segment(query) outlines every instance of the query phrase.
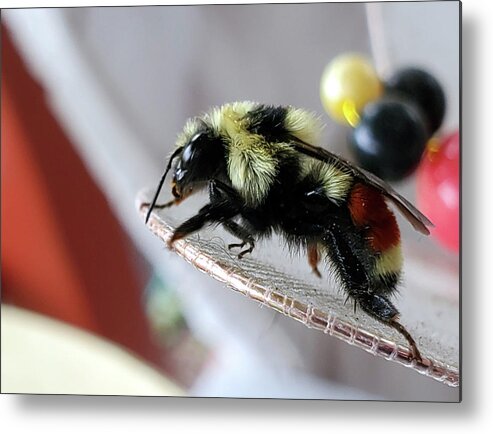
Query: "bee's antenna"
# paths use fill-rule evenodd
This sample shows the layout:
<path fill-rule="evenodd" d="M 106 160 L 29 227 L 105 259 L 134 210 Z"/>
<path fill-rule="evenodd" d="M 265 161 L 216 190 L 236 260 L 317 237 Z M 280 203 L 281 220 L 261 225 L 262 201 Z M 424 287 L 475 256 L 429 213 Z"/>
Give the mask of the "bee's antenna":
<path fill-rule="evenodd" d="M 147 224 L 148 221 L 151 213 L 156 204 L 157 199 L 161 190 L 166 177 L 171 167 L 172 163 L 174 159 L 183 149 L 183 147 L 178 147 L 173 153 L 170 158 L 166 169 L 160 180 L 158 187 L 151 204 L 149 208 L 146 216 L 145 223 Z"/>

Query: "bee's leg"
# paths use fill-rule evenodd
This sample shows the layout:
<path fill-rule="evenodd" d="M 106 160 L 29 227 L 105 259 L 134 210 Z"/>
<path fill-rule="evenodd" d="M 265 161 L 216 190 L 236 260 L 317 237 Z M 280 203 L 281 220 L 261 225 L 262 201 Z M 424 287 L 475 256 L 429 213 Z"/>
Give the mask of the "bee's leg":
<path fill-rule="evenodd" d="M 162 209 L 170 207 L 174 205 L 177 205 L 183 200 L 179 199 L 172 199 L 172 200 L 163 204 L 156 204 L 154 205 L 154 209 Z M 142 205 L 143 207 L 147 207 L 150 206 L 150 203 L 143 203 Z"/>
<path fill-rule="evenodd" d="M 163 204 L 155 204 L 153 208 L 154 209 L 162 209 L 167 208 L 171 206 L 176 205 L 180 203 L 181 202 L 176 199 L 174 199 L 170 201 Z M 150 207 L 152 203 L 148 202 L 144 202 L 140 205 L 140 209 L 142 210 Z"/>
<path fill-rule="evenodd" d="M 241 199 L 237 192 L 230 186 L 219 180 L 214 179 L 209 182 L 209 194 L 211 202 L 222 201 L 226 200 L 237 204 L 241 204 Z"/>
<path fill-rule="evenodd" d="M 322 276 L 319 270 L 318 269 L 318 264 L 320 260 L 320 257 L 317 244 L 315 243 L 310 243 L 307 247 L 308 260 L 309 264 L 311 267 L 313 272 L 317 277 L 321 278 Z"/>
<path fill-rule="evenodd" d="M 176 241 L 187 236 L 192 233 L 202 229 L 206 224 L 213 223 L 223 223 L 238 215 L 238 210 L 234 205 L 227 201 L 222 201 L 220 202 L 211 203 L 205 206 L 194 216 L 187 220 L 176 228 L 168 243 L 169 247 Z"/>
<path fill-rule="evenodd" d="M 402 335 L 403 335 L 410 345 L 413 358 L 419 361 L 422 361 L 422 357 L 419 351 L 416 343 L 411 334 L 407 331 L 403 325 L 398 322 L 399 312 L 385 295 L 362 293 L 355 297 L 358 304 L 366 313 L 380 321 L 394 328 Z"/>
<path fill-rule="evenodd" d="M 249 247 L 238 254 L 238 258 L 240 259 L 245 255 L 252 252 L 255 246 L 255 241 L 251 233 L 246 228 L 231 220 L 227 220 L 222 223 L 223 227 L 230 233 L 241 240 L 243 242 L 228 245 L 229 250 L 236 247 L 242 248 L 249 243 Z M 242 202 L 237 192 L 230 186 L 218 180 L 210 180 L 209 187 L 209 192 L 211 203 L 219 201 L 226 201 L 235 204 L 239 210 L 242 206 Z"/>
<path fill-rule="evenodd" d="M 416 343 L 410 334 L 398 321 L 399 312 L 384 293 L 389 295 L 395 290 L 395 286 L 382 287 L 382 282 L 376 282 L 373 274 L 375 263 L 375 255 L 368 247 L 363 239 L 359 237 L 357 233 L 349 227 L 345 227 L 335 223 L 328 230 L 323 238 L 324 244 L 327 249 L 328 255 L 333 262 L 336 270 L 348 295 L 357 302 L 358 306 L 365 312 L 374 318 L 398 331 L 408 342 L 414 359 L 421 362 L 422 358 Z"/>
<path fill-rule="evenodd" d="M 238 254 L 238 258 L 240 259 L 247 254 L 252 252 L 255 247 L 255 241 L 253 237 L 246 228 L 231 220 L 223 222 L 223 225 L 227 231 L 242 241 L 241 243 L 231 244 L 228 245 L 228 249 L 237 248 L 235 247 L 243 248 L 247 244 L 249 244 L 249 247 Z"/>

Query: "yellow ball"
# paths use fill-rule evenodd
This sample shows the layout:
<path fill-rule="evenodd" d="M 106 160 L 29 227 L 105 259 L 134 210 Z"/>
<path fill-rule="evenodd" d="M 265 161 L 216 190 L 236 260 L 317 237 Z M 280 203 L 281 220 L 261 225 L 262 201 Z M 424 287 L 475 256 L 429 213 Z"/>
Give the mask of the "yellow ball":
<path fill-rule="evenodd" d="M 322 104 L 329 115 L 335 120 L 344 124 L 349 124 L 354 127 L 359 121 L 361 111 L 365 105 L 369 102 L 379 98 L 383 91 L 383 87 L 374 68 L 366 58 L 356 54 L 344 54 L 337 57 L 327 65 L 322 75 L 320 87 L 320 93 Z"/>

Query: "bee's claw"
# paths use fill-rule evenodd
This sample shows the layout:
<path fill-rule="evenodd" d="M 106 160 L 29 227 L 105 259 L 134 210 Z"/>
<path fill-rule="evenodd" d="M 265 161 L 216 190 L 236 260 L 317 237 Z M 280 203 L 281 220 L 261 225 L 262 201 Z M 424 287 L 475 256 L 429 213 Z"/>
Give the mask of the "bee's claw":
<path fill-rule="evenodd" d="M 246 242 L 241 242 L 243 243 L 230 244 L 228 245 L 228 249 L 231 250 L 234 248 L 243 248 L 241 247 L 245 246 Z"/>
<path fill-rule="evenodd" d="M 243 251 L 238 254 L 238 259 L 242 259 L 245 255 L 252 252 L 254 248 L 252 245 L 251 247 Z"/>
<path fill-rule="evenodd" d="M 250 247 L 242 251 L 237 255 L 238 259 L 242 259 L 246 254 L 251 253 L 254 249 L 255 245 L 253 242 L 249 241 L 243 241 L 245 242 L 234 244 L 230 244 L 228 245 L 228 249 L 230 250 L 234 248 L 241 248 L 248 244 L 250 245 Z"/>
<path fill-rule="evenodd" d="M 178 240 L 183 238 L 186 234 L 181 232 L 174 232 L 167 242 L 167 245 L 168 249 L 173 250 L 174 248 L 174 243 Z"/>

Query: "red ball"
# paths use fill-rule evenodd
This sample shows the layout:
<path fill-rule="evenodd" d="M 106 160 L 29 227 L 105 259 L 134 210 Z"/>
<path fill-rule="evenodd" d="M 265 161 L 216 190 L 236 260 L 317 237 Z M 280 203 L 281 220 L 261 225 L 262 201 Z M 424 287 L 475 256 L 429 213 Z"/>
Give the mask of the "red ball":
<path fill-rule="evenodd" d="M 430 143 L 426 150 L 417 172 L 417 200 L 419 209 L 434 223 L 435 227 L 431 229 L 432 236 L 445 247 L 455 252 L 459 252 L 459 199 L 460 189 L 459 185 L 460 147 L 459 133 L 457 131 L 445 137 L 437 144 Z"/>

